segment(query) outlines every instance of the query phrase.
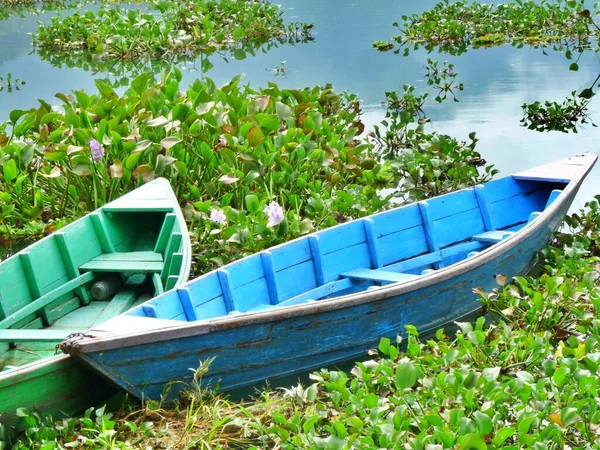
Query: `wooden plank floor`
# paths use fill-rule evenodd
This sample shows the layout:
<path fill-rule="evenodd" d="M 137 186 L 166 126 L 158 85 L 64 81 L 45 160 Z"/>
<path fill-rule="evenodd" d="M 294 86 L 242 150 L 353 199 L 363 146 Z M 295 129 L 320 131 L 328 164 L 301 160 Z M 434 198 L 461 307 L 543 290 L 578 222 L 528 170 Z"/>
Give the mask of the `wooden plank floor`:
<path fill-rule="evenodd" d="M 37 361 L 42 358 L 54 355 L 56 342 L 23 342 L 17 344 L 17 348 L 4 351 L 0 355 L 0 371 L 6 366 L 18 366 Z M 110 303 L 109 302 L 97 301 L 93 301 L 88 305 L 77 309 L 69 313 L 55 322 L 48 330 L 72 330 L 77 331 L 90 328 Z"/>

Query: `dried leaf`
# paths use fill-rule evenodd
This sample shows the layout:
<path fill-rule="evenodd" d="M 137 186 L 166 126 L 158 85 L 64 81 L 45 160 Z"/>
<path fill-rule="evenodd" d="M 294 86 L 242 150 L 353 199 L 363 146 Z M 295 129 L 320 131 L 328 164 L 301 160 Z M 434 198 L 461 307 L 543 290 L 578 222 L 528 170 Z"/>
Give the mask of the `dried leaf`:
<path fill-rule="evenodd" d="M 496 281 L 500 286 L 505 286 L 507 281 L 507 276 L 504 274 L 498 274 L 494 276 Z"/>
<path fill-rule="evenodd" d="M 121 161 L 119 160 L 115 160 L 115 162 L 109 167 L 110 169 L 111 177 L 119 179 L 122 178 L 123 174 L 123 165 Z"/>
<path fill-rule="evenodd" d="M 136 176 L 141 176 L 144 182 L 147 182 L 152 180 L 156 177 L 155 174 L 154 170 L 151 166 L 147 164 L 144 164 L 139 166 L 134 170 L 133 175 Z"/>
<path fill-rule="evenodd" d="M 227 174 L 229 175 L 225 175 L 220 178 L 219 177 L 219 181 L 225 184 L 232 184 L 238 181 L 240 179 L 233 174 Z"/>

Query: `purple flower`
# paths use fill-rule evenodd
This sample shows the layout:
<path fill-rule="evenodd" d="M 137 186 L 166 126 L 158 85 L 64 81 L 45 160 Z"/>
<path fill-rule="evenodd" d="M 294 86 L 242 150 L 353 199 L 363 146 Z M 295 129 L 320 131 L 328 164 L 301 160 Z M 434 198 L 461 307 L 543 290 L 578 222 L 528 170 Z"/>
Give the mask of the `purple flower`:
<path fill-rule="evenodd" d="M 283 221 L 284 215 L 282 207 L 276 202 L 272 202 L 267 205 L 264 211 L 268 216 L 269 221 L 267 226 L 271 227 L 279 224 Z"/>
<path fill-rule="evenodd" d="M 222 210 L 213 208 L 211 211 L 210 216 L 210 220 L 214 223 L 218 225 L 225 225 L 226 223 L 226 216 Z"/>
<path fill-rule="evenodd" d="M 101 144 L 95 139 L 92 138 L 90 141 L 90 148 L 92 155 L 92 160 L 93 162 L 97 162 L 102 159 L 105 153 L 103 148 Z"/>

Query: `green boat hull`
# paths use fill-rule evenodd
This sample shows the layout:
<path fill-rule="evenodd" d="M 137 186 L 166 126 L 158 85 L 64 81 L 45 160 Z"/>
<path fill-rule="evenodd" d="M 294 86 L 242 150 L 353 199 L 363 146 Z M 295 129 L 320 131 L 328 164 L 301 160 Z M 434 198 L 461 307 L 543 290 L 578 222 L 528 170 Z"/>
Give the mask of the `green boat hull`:
<path fill-rule="evenodd" d="M 1 439 L 5 440 L 23 427 L 25 421 L 16 414 L 18 408 L 34 410 L 45 416 L 57 417 L 74 414 L 102 401 L 115 392 L 111 385 L 66 355 L 56 355 L 56 345 L 64 339 L 98 325 L 157 295 L 186 281 L 190 271 L 191 249 L 184 218 L 167 180 L 159 179 L 145 185 L 32 245 L 0 263 L 0 409 Z"/>
<path fill-rule="evenodd" d="M 1 409 L 8 412 L 2 416 L 2 428 L 1 435 L 7 437 L 16 431 L 24 428 L 25 424 L 24 419 L 16 415 L 17 409 L 26 406 L 41 412 L 46 416 L 55 417 L 69 416 L 79 412 L 92 405 L 102 402 L 116 392 L 116 388 L 100 377 L 66 355 L 60 355 L 45 359 L 40 364 L 32 364 L 25 370 L 18 371 L 11 378 L 0 381 L 0 397 L 2 404 Z"/>

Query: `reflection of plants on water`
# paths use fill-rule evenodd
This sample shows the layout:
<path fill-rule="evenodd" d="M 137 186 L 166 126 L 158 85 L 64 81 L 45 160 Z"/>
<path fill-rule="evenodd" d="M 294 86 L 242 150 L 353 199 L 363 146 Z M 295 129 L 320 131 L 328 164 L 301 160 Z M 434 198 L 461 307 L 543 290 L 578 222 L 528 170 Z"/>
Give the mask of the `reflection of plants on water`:
<path fill-rule="evenodd" d="M 275 67 L 269 69 L 269 68 L 265 69 L 266 71 L 270 71 L 274 73 L 275 77 L 280 75 L 287 78 L 287 74 L 286 61 L 282 61 L 281 63 L 275 65 Z"/>
<path fill-rule="evenodd" d="M 0 0 L 0 22 L 15 16 L 25 17 L 26 14 L 40 14 L 46 12 L 56 12 L 80 7 L 87 3 L 91 3 L 95 0 L 9 0 Z"/>
<path fill-rule="evenodd" d="M 0 77 L 0 92 L 6 90 L 6 92 L 10 93 L 14 90 L 19 91 L 21 86 L 25 86 L 26 82 L 18 78 L 13 78 L 12 74 L 8 73 L 6 77 Z"/>
<path fill-rule="evenodd" d="M 273 40 L 288 40 L 299 42 L 311 40 L 312 25 L 293 22 L 285 26 L 282 17 L 283 13 L 280 8 L 269 3 L 255 0 L 240 2 L 232 0 L 188 0 L 180 2 L 154 1 L 149 3 L 150 11 L 103 7 L 98 12 L 88 11 L 83 14 L 76 13 L 64 18 L 54 17 L 49 25 L 41 24 L 33 39 L 37 47 L 60 56 L 79 51 L 105 58 L 122 58 L 126 60 L 145 59 L 163 59 L 172 60 L 178 55 L 192 56 L 201 52 L 212 53 L 218 50 L 231 50 L 235 59 L 244 59 L 246 45 L 261 45 Z"/>
<path fill-rule="evenodd" d="M 171 60 L 166 58 L 158 59 L 151 59 L 145 58 L 133 60 L 128 60 L 121 58 L 92 55 L 82 52 L 75 52 L 64 54 L 57 54 L 52 50 L 41 48 L 36 50 L 41 59 L 58 68 L 80 68 L 93 74 L 102 74 L 107 77 L 113 87 L 127 86 L 130 80 L 144 73 L 161 73 L 175 65 L 183 70 L 205 74 L 214 67 L 212 60 L 219 58 L 226 62 L 230 59 L 242 60 L 249 56 L 254 56 L 259 52 L 265 53 L 282 45 L 295 45 L 299 41 L 294 38 L 277 38 L 264 43 L 248 43 L 235 49 L 225 50 L 216 50 L 209 54 L 202 52 L 185 55 L 174 55 Z M 286 62 L 284 61 L 271 69 L 276 76 L 281 75 L 285 77 L 287 73 Z"/>
<path fill-rule="evenodd" d="M 488 47 L 509 44 L 520 48 L 526 45 L 535 48 L 550 49 L 563 53 L 570 62 L 570 70 L 577 72 L 579 60 L 584 51 L 591 49 L 600 51 L 597 39 L 600 28 L 593 19 L 599 14 L 587 9 L 583 0 L 563 0 L 534 2 L 529 0 L 497 5 L 474 3 L 463 0 L 454 3 L 444 0 L 423 13 L 402 17 L 403 25 L 393 24 L 401 30 L 401 34 L 392 39 L 401 45 L 394 51 L 398 54 L 403 46 L 405 55 L 421 46 L 430 51 L 437 49 L 457 56 L 472 48 Z M 577 132 L 577 128 L 586 124 L 594 124 L 588 114 L 588 106 L 594 94 L 592 89 L 598 79 L 590 87 L 578 93 L 574 91 L 562 102 L 551 101 L 537 102 L 522 105 L 524 115 L 520 123 L 532 130 L 545 131 Z M 440 92 L 445 94 L 443 82 L 435 77 L 429 77 L 428 84 L 432 85 L 437 81 Z M 380 50 L 391 49 L 391 43 L 377 41 L 374 45 Z M 447 73 L 448 81 L 455 81 Z M 438 95 L 440 101 L 446 97 Z M 428 66 L 432 64 L 428 58 Z"/>
<path fill-rule="evenodd" d="M 456 79 L 458 74 L 454 69 L 454 65 L 444 61 L 441 67 L 438 62 L 427 58 L 425 67 L 426 71 L 425 76 L 428 85 L 433 87 L 439 91 L 434 99 L 439 103 L 440 103 L 446 99 L 448 95 L 451 95 L 454 101 L 458 103 L 454 90 L 462 91 L 464 87 L 463 83 L 456 83 Z"/>

